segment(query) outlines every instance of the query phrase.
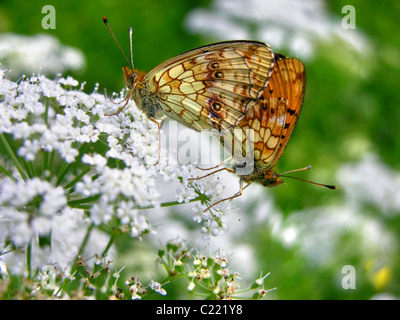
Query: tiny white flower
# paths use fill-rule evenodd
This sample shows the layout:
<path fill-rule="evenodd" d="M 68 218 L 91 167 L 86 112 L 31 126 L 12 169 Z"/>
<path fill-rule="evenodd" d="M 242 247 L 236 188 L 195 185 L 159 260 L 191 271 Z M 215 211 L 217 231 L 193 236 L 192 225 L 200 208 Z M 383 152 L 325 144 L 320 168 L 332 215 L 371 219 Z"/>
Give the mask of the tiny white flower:
<path fill-rule="evenodd" d="M 72 86 L 73 87 L 78 86 L 79 82 L 71 77 L 72 76 L 67 76 L 66 80 L 65 78 L 60 78 L 58 81 L 58 83 L 60 83 L 64 85 Z"/>
<path fill-rule="evenodd" d="M 20 147 L 18 151 L 19 156 L 25 157 L 24 158 L 28 161 L 32 161 L 35 159 L 36 155 L 40 148 L 40 145 L 38 140 L 25 140 L 23 146 Z"/>
<path fill-rule="evenodd" d="M 192 209 L 193 212 L 194 210 L 193 219 L 194 221 L 198 223 L 200 223 L 202 220 L 203 212 L 204 210 L 200 204 L 196 203 Z"/>
<path fill-rule="evenodd" d="M 70 163 L 74 161 L 75 159 L 79 154 L 78 150 L 73 148 L 71 145 L 71 142 L 67 141 L 63 141 L 65 142 L 62 142 L 57 145 L 57 149 L 59 152 L 61 157 L 68 163 Z"/>
<path fill-rule="evenodd" d="M 109 205 L 99 204 L 101 203 L 96 203 L 91 207 L 90 212 L 90 216 L 92 220 L 96 225 L 100 225 L 102 222 L 106 223 L 110 221 L 114 212 L 114 210 L 113 206 Z"/>
<path fill-rule="evenodd" d="M 13 243 L 17 246 L 22 246 L 28 244 L 32 238 L 34 234 L 33 230 L 29 224 L 28 225 L 28 221 L 19 221 L 14 227 L 11 235 L 11 239 Z"/>
<path fill-rule="evenodd" d="M 134 205 L 133 201 L 123 201 L 121 202 L 120 202 L 116 211 L 116 216 L 121 219 L 121 223 L 124 224 L 128 224 L 131 219 L 135 218 L 137 214 L 137 210 L 133 209 Z"/>
<path fill-rule="evenodd" d="M 64 193 L 64 189 L 60 187 L 56 187 L 58 188 L 53 188 L 44 194 L 42 203 L 40 205 L 40 212 L 44 214 L 45 215 L 53 215 L 60 210 L 67 204 L 67 200 L 65 195 Z"/>
<path fill-rule="evenodd" d="M 79 183 L 78 181 L 75 187 L 75 191 L 79 194 L 80 194 L 84 197 L 89 197 L 87 196 L 95 195 L 100 193 L 100 188 L 97 181 L 93 181 L 91 177 L 87 175 L 85 175 Z"/>
<path fill-rule="evenodd" d="M 152 280 L 151 281 L 150 288 L 158 293 L 162 295 L 166 295 L 167 294 L 166 290 L 161 287 L 161 284 Z"/>
<path fill-rule="evenodd" d="M 82 162 L 85 163 L 96 166 L 98 171 L 102 171 L 105 167 L 107 164 L 107 159 L 98 154 L 91 155 L 87 154 L 84 154 L 82 158 Z"/>
<path fill-rule="evenodd" d="M 267 273 L 263 278 L 262 276 L 262 272 L 259 279 L 258 277 L 258 279 L 254 282 L 258 285 L 261 286 L 264 282 L 264 281 L 270 274 L 271 273 Z"/>
<path fill-rule="evenodd" d="M 197 195 L 193 189 L 189 188 L 184 188 L 182 187 L 177 189 L 177 201 L 180 203 L 184 202 L 187 203 L 191 200 L 196 198 L 197 196 Z"/>
<path fill-rule="evenodd" d="M 31 132 L 31 128 L 27 122 L 22 122 L 14 124 L 12 130 L 13 130 L 12 134 L 13 133 L 15 139 L 24 139 L 28 138 Z"/>
<path fill-rule="evenodd" d="M 187 289 L 189 292 L 193 291 L 193 290 L 195 287 L 195 283 L 192 281 L 191 281 L 188 286 Z"/>
<path fill-rule="evenodd" d="M 136 285 L 137 284 L 130 286 L 131 299 L 134 300 L 140 300 L 141 298 L 141 297 L 138 293 Z"/>

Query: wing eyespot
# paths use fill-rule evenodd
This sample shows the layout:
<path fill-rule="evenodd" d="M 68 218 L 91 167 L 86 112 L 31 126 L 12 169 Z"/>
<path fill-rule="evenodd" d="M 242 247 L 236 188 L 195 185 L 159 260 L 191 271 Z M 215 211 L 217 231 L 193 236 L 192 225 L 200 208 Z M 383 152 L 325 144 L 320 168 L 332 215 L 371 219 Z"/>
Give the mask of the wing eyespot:
<path fill-rule="evenodd" d="M 215 71 L 213 74 L 213 77 L 216 79 L 222 79 L 224 76 L 223 72 L 219 71 Z"/>
<path fill-rule="evenodd" d="M 209 64 L 209 68 L 213 70 L 221 68 L 220 67 L 220 66 L 218 62 L 213 62 Z"/>
<path fill-rule="evenodd" d="M 211 108 L 215 111 L 217 112 L 221 110 L 222 107 L 220 103 L 214 101 L 214 102 L 211 103 Z"/>

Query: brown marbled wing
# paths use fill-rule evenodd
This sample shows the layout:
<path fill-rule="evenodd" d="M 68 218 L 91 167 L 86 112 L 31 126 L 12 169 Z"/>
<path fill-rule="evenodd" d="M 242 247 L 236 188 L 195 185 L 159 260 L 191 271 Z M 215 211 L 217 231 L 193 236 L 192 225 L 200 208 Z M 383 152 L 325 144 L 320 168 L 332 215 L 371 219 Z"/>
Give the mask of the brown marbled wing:
<path fill-rule="evenodd" d="M 274 56 L 270 47 L 265 43 L 254 41 L 228 41 L 209 45 L 192 50 L 177 56 L 163 63 L 145 75 L 124 67 L 125 80 L 132 91 L 132 96 L 139 108 L 150 118 L 162 118 L 164 114 L 181 123 L 195 130 L 208 129 L 216 129 L 220 131 L 235 126 L 248 110 L 257 105 L 269 81 L 274 63 Z"/>
<path fill-rule="evenodd" d="M 294 58 L 285 58 L 283 55 L 275 54 L 275 62 L 270 80 L 259 103 L 249 108 L 245 116 L 239 121 L 238 125 L 243 131 L 236 137 L 242 139 L 242 156 L 246 155 L 246 129 L 252 129 L 254 134 L 252 141 L 250 135 L 247 136 L 251 145 L 254 145 L 254 170 L 252 174 L 241 176 L 242 180 L 249 183 L 254 182 L 259 182 L 266 186 L 272 186 L 280 184 L 279 174 L 275 173 L 273 169 L 286 147 L 299 117 L 304 97 L 305 89 L 305 68 L 301 61 Z M 230 142 L 225 147 L 231 148 L 231 140 L 226 140 Z"/>

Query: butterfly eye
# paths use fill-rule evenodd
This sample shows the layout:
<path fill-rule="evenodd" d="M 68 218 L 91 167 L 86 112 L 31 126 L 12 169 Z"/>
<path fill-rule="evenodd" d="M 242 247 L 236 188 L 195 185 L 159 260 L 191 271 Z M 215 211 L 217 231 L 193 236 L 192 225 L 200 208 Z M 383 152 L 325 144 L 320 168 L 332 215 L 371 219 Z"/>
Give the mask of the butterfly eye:
<path fill-rule="evenodd" d="M 135 81 L 138 74 L 138 73 L 136 70 L 130 69 L 129 68 L 125 66 L 124 68 L 123 66 L 124 79 L 128 87 L 132 87 Z"/>
<path fill-rule="evenodd" d="M 134 83 L 135 80 L 138 74 L 139 73 L 134 72 L 130 74 L 129 79 L 130 83 Z"/>

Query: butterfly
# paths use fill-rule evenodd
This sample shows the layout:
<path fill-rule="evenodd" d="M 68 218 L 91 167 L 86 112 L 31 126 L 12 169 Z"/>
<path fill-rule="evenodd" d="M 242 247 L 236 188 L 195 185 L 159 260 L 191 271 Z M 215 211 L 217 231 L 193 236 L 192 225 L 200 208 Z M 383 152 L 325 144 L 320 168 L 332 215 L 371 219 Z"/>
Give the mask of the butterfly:
<path fill-rule="evenodd" d="M 219 201 L 208 207 L 205 211 L 218 203 L 238 197 L 251 183 L 256 182 L 268 187 L 277 186 L 284 182 L 281 178 L 284 174 L 277 173 L 274 168 L 284 151 L 289 141 L 298 120 L 304 99 L 306 80 L 305 68 L 302 62 L 295 58 L 287 58 L 280 54 L 274 54 L 273 71 L 265 89 L 257 103 L 252 105 L 238 122 L 236 127 L 222 132 L 220 136 L 220 141 L 226 149 L 234 155 L 239 155 L 247 160 L 239 164 L 234 156 L 232 168 L 223 168 L 211 173 L 212 174 L 218 171 L 225 170 L 236 173 L 240 178 L 240 191 L 233 196 Z M 337 186 L 325 185 L 308 181 L 307 182 L 327 187 L 331 189 L 337 189 Z M 252 172 L 240 173 L 244 167 L 250 167 Z M 311 168 L 310 166 L 305 168 L 286 172 L 292 172 Z M 244 183 L 248 184 L 243 187 Z M 302 179 L 291 177 L 300 180 Z"/>
<path fill-rule="evenodd" d="M 208 45 L 188 51 L 166 61 L 147 73 L 140 72 L 133 68 L 132 49 L 132 30 L 130 30 L 131 40 L 131 67 L 123 67 L 124 79 L 129 90 L 125 105 L 115 113 L 123 109 L 131 97 L 144 113 L 161 128 L 156 119 L 162 119 L 167 116 L 194 130 L 216 129 L 223 145 L 229 150 L 237 148 L 230 139 L 232 133 L 240 129 L 242 142 L 250 143 L 255 149 L 250 162 L 254 167 L 254 172 L 242 175 L 237 171 L 243 165 L 234 163 L 232 168 L 222 168 L 240 175 L 241 189 L 237 196 L 242 194 L 243 183 L 259 182 L 266 186 L 274 186 L 283 183 L 279 176 L 273 169 L 286 147 L 298 119 L 304 97 L 305 87 L 305 69 L 300 60 L 273 53 L 269 45 L 263 42 L 242 40 L 221 42 Z M 246 132 L 249 128 L 254 134 L 254 138 L 246 139 Z M 107 18 L 102 18 L 120 48 L 121 48 L 107 23 Z M 248 158 L 247 150 L 241 148 L 240 153 Z"/>
<path fill-rule="evenodd" d="M 147 73 L 140 72 L 134 69 L 131 56 L 131 67 L 123 67 L 124 78 L 129 91 L 126 102 L 132 97 L 137 107 L 143 111 L 150 120 L 162 119 L 165 115 L 196 131 L 207 129 L 215 129 L 219 132 L 234 127 L 246 115 L 247 111 L 257 105 L 265 90 L 272 72 L 274 55 L 269 45 L 263 42 L 242 40 L 244 41 L 228 41 L 211 44 L 188 51 L 166 61 Z M 103 18 L 104 23 L 108 26 L 107 19 Z"/>

